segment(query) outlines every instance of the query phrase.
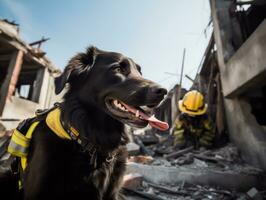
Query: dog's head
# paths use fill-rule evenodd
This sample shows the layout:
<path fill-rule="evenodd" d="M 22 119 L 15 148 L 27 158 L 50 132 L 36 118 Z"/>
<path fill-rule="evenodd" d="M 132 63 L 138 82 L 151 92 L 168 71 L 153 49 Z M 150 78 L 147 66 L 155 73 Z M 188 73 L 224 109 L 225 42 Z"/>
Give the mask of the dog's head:
<path fill-rule="evenodd" d="M 76 94 L 77 97 L 82 104 L 95 106 L 102 110 L 114 118 L 129 125 L 137 127 L 145 127 L 148 123 L 154 127 L 163 130 L 168 129 L 168 125 L 164 122 L 159 121 L 155 117 L 150 115 L 151 110 L 158 105 L 164 97 L 167 92 L 167 90 L 153 82 L 142 77 L 140 66 L 131 59 L 119 53 L 109 52 L 97 49 L 96 47 L 89 47 L 85 53 L 79 53 L 70 60 L 62 75 L 55 80 L 56 94 L 60 93 L 64 88 L 66 83 L 69 83 L 71 92 Z"/>

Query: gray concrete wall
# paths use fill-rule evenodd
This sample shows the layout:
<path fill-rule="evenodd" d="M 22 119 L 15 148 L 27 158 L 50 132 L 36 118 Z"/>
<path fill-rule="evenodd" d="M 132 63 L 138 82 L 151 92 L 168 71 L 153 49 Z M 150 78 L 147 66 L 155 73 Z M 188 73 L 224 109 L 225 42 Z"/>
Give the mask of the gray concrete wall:
<path fill-rule="evenodd" d="M 266 170 L 266 133 L 262 126 L 258 124 L 254 116 L 252 115 L 250 105 L 245 100 L 240 98 L 241 94 L 248 92 L 254 87 L 257 87 L 265 83 L 266 71 L 266 19 L 243 45 L 237 51 L 226 64 L 226 66 L 221 75 L 224 97 L 225 95 L 225 106 L 228 126 L 231 140 L 237 145 L 241 152 L 244 159 L 249 163 Z"/>
<path fill-rule="evenodd" d="M 40 93 L 39 108 L 50 108 L 52 105 L 53 107 L 54 102 L 61 100 L 61 96 L 59 96 L 55 95 L 54 79 L 48 71 L 48 70 L 46 67 L 44 75 L 43 80 L 41 91 Z"/>
<path fill-rule="evenodd" d="M 37 103 L 14 96 L 12 96 L 12 101 L 8 100 L 7 100 L 3 111 L 2 118 L 5 119 L 16 119 L 20 120 L 28 118 L 33 116 L 36 109 L 37 109 L 38 105 Z M 10 120 L 12 121 L 3 121 L 1 122 L 6 128 L 8 130 L 15 128 L 19 122 L 20 121 L 16 121 Z"/>
<path fill-rule="evenodd" d="M 255 118 L 251 113 L 251 109 L 250 105 L 245 100 L 237 98 L 238 99 L 226 99 L 225 104 L 227 119 L 230 135 L 230 139 L 235 143 L 240 150 L 242 154 L 244 160 L 253 165 L 260 168 L 266 170 L 266 133 L 262 126 L 258 124 Z"/>
<path fill-rule="evenodd" d="M 240 94 L 250 89 L 256 85 L 263 81 L 264 83 L 266 76 L 266 19 L 260 25 L 237 51 L 226 64 L 226 69 L 222 71 L 223 81 L 223 89 L 225 97 L 235 97 Z"/>
<path fill-rule="evenodd" d="M 266 134 L 265 129 L 257 123 L 255 118 L 251 113 L 251 109 L 249 104 L 245 100 L 241 98 L 241 95 L 245 93 L 249 93 L 252 88 L 258 88 L 264 84 L 265 84 L 266 74 L 266 21 L 265 19 L 255 31 L 235 53 L 232 49 L 232 36 L 231 32 L 232 26 L 232 22 L 228 12 L 231 2 L 224 0 L 210 0 L 214 30 L 215 42 L 217 47 L 219 68 L 221 73 L 221 79 L 224 97 L 225 97 L 225 109 L 230 138 L 239 148 L 244 159 L 251 164 L 266 170 Z"/>

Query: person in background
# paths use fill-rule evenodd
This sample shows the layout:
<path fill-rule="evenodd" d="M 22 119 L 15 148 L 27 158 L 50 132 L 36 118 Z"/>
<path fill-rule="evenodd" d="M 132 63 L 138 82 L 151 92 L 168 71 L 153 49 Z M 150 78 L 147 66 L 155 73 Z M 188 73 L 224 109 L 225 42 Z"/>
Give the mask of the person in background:
<path fill-rule="evenodd" d="M 188 147 L 193 145 L 195 149 L 202 147 L 208 148 L 212 147 L 213 141 L 214 141 L 215 133 L 210 119 L 206 113 L 207 109 L 207 104 L 205 104 L 203 95 L 199 91 L 193 90 L 188 92 L 184 95 L 183 99 L 178 102 L 178 106 L 180 111 L 180 114 L 175 122 L 172 134 L 174 138 L 174 143 L 175 147 L 180 148 Z"/>

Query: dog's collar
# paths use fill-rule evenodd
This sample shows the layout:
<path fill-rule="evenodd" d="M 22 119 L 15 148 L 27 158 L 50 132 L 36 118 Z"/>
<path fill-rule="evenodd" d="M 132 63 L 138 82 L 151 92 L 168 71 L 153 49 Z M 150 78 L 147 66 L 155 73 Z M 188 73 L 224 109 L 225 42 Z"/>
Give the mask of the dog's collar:
<path fill-rule="evenodd" d="M 61 111 L 60 109 L 60 105 L 56 105 L 56 108 L 49 112 L 46 118 L 46 123 L 49 128 L 59 137 L 63 139 L 72 140 L 77 142 L 81 147 L 82 151 L 89 154 L 90 156 L 90 164 L 94 166 L 96 169 L 97 165 L 97 159 L 99 153 L 103 159 L 104 157 L 105 161 L 105 162 L 110 163 L 115 158 L 117 153 L 115 152 L 107 153 L 103 153 L 99 147 L 92 143 L 86 138 L 82 137 L 77 130 L 73 127 L 65 123 L 62 119 Z"/>

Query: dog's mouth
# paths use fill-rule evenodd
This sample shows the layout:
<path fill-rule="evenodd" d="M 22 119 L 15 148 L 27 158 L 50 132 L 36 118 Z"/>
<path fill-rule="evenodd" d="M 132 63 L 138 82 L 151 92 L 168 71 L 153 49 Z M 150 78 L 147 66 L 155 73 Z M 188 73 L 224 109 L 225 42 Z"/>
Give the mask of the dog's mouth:
<path fill-rule="evenodd" d="M 136 107 L 128 105 L 120 100 L 111 98 L 108 98 L 105 102 L 108 110 L 114 117 L 132 126 L 134 126 L 142 128 L 148 125 L 149 124 L 154 128 L 164 131 L 168 129 L 169 127 L 168 123 L 161 121 L 155 117 L 156 116 L 150 114 L 151 109 L 145 109 L 144 111 L 143 107 L 148 108 L 147 106 Z"/>

